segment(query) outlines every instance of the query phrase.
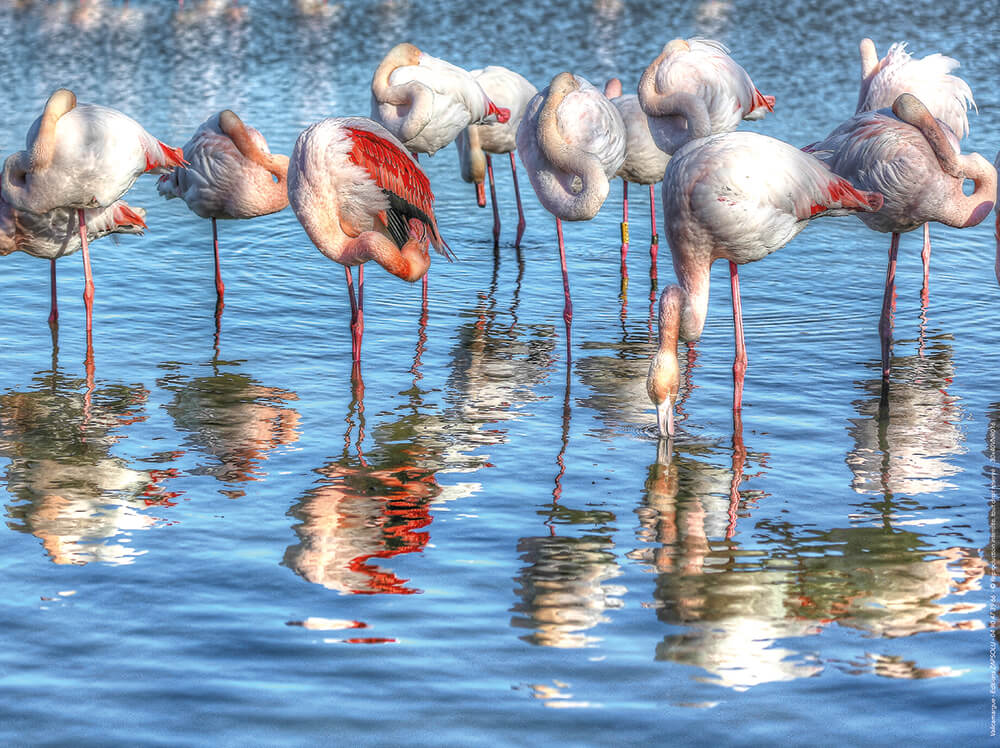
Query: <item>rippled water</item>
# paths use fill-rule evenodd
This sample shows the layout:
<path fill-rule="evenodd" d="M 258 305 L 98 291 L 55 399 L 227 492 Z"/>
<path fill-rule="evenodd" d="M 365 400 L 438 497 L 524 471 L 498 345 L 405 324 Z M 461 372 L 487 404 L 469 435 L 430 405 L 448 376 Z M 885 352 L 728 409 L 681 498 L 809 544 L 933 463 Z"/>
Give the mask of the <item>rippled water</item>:
<path fill-rule="evenodd" d="M 653 339 L 645 191 L 633 189 L 629 296 L 618 299 L 619 184 L 595 221 L 565 226 L 575 310 L 572 362 L 568 367 L 554 226 L 522 178 L 529 228 L 517 253 L 510 173 L 498 158 L 502 245 L 493 252 L 490 212 L 477 210 L 451 147 L 425 163 L 436 194 L 439 223 L 461 261 L 432 265 L 429 306 L 421 308 L 420 290 L 373 268 L 368 275 L 362 381 L 352 381 L 344 273 L 314 249 L 290 212 L 220 226 L 226 304 L 217 336 L 209 225 L 141 179 L 128 200 L 147 209 L 148 234 L 95 244 L 94 380 L 87 378 L 79 254 L 59 263 L 61 328 L 49 334 L 47 263 L 19 254 L 3 257 L 0 398 L 4 514 L 0 733 L 8 743 L 377 744 L 762 742 L 965 741 L 991 733 L 992 576 L 1000 419 L 991 225 L 960 231 L 934 225 L 930 302 L 921 308 L 918 234 L 903 237 L 889 400 L 880 401 L 877 322 L 888 239 L 851 218 L 820 220 L 782 251 L 742 271 L 749 357 L 742 430 L 730 419 L 732 339 L 726 267 L 717 266 L 705 336 L 695 348 L 679 437 L 671 454 L 658 445 L 643 382 Z M 699 34 L 723 40 L 779 108 L 753 129 L 802 145 L 821 137 L 854 110 L 862 36 L 956 56 L 980 106 L 964 148 L 992 157 L 999 143 L 997 21 L 987 4 L 927 2 L 872 11 L 863 4 L 731 2 L 492 6 L 426 2 L 338 3 L 328 16 L 299 15 L 291 3 L 248 2 L 244 17 L 177 16 L 165 0 L 120 6 L 63 2 L 4 4 L 0 14 L 7 106 L 0 109 L 0 150 L 12 152 L 54 87 L 124 110 L 169 144 L 180 145 L 210 113 L 232 107 L 286 154 L 304 126 L 325 116 L 368 112 L 370 74 L 388 47 L 405 39 L 464 67 L 506 63 L 540 86 L 565 68 L 598 82 L 619 74 L 629 90 L 666 40 Z M 673 278 L 665 246 L 658 277 Z"/>

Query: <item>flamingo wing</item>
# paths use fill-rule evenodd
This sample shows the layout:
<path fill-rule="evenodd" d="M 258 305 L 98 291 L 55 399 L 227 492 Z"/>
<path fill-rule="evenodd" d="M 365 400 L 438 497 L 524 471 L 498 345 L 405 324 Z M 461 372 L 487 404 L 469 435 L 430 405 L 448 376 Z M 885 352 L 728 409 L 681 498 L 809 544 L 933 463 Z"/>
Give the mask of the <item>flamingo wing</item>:
<path fill-rule="evenodd" d="M 408 222 L 410 218 L 416 218 L 428 226 L 433 244 L 440 253 L 451 259 L 450 250 L 439 234 L 433 210 L 433 195 L 428 177 L 409 154 L 394 142 L 378 134 L 362 128 L 345 127 L 353 143 L 348 157 L 355 164 L 364 169 L 389 200 L 390 206 L 386 214 L 386 224 L 394 240 L 400 248 L 408 239 Z"/>

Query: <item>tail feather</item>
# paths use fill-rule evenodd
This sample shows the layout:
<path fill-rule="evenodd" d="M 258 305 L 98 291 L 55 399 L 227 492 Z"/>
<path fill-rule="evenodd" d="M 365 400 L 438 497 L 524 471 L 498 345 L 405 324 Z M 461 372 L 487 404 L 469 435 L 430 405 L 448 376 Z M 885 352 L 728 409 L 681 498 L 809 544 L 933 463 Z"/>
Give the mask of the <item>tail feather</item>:
<path fill-rule="evenodd" d="M 113 219 L 115 226 L 130 227 L 138 227 L 144 229 L 148 228 L 143 216 L 124 202 L 119 202 L 114 206 Z"/>
<path fill-rule="evenodd" d="M 165 170 L 169 170 L 175 167 L 183 167 L 188 165 L 183 153 L 183 149 L 169 146 L 157 140 L 159 153 L 146 151 L 146 172 L 157 172 L 161 173 Z"/>

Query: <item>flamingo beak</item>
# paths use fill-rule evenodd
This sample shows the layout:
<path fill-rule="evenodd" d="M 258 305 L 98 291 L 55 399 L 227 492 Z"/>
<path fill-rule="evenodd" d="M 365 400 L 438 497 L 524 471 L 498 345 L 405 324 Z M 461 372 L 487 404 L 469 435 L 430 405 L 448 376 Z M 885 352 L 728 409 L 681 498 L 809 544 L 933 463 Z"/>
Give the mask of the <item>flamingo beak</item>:
<path fill-rule="evenodd" d="M 483 209 L 486 205 L 485 190 L 483 182 L 477 182 L 475 186 L 476 190 L 477 200 L 478 206 Z"/>
<path fill-rule="evenodd" d="M 674 398 L 668 396 L 662 403 L 656 403 L 658 432 L 661 438 L 667 437 L 672 438 L 675 434 L 674 403 Z"/>

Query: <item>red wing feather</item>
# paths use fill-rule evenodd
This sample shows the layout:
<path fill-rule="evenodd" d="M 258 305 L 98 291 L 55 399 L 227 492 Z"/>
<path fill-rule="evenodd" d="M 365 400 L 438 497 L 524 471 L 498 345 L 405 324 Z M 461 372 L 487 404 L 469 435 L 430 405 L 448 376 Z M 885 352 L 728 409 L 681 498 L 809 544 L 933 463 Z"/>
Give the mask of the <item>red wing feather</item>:
<path fill-rule="evenodd" d="M 355 128 L 346 128 L 354 142 L 350 157 L 353 162 L 367 171 L 379 187 L 389 191 L 429 216 L 433 218 L 433 196 L 428 178 L 416 163 L 403 151 L 393 143 L 367 130 Z"/>

